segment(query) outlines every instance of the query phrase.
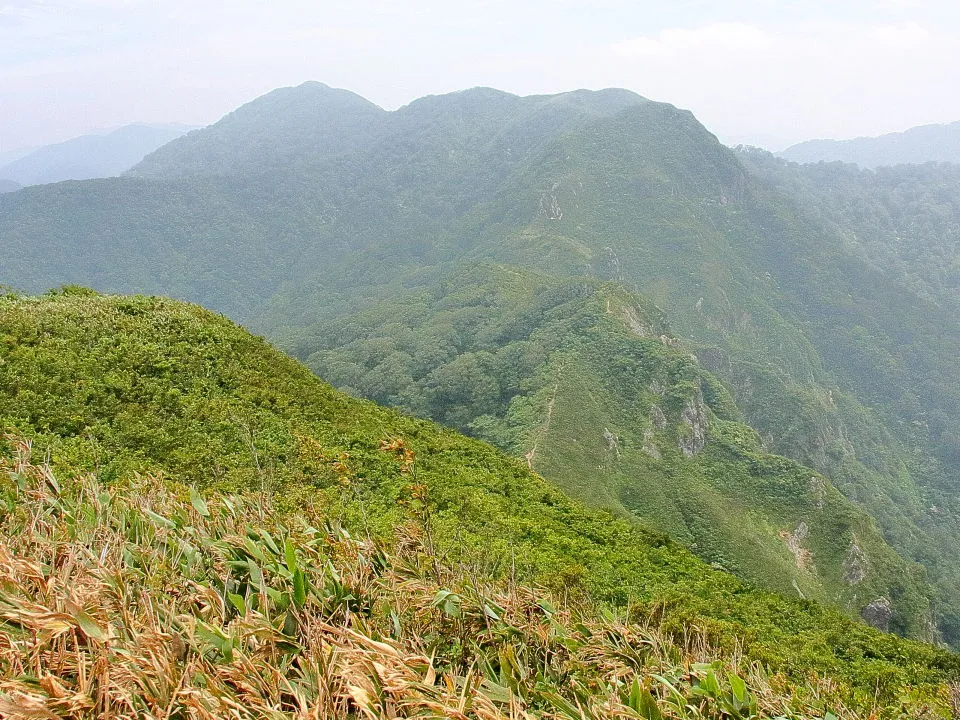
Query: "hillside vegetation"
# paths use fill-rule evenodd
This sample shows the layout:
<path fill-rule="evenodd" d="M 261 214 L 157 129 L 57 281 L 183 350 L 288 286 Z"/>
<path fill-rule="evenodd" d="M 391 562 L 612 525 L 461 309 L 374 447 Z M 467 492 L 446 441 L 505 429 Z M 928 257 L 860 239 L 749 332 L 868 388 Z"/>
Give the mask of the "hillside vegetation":
<path fill-rule="evenodd" d="M 828 698 L 867 711 L 947 712 L 950 681 L 960 669 L 956 656 L 871 629 L 817 603 L 786 600 L 712 569 L 663 536 L 570 500 L 520 463 L 473 439 L 343 395 L 244 330 L 195 306 L 141 297 L 104 297 L 76 290 L 43 298 L 0 299 L 0 424 L 16 439 L 5 457 L 10 476 L 3 513 L 3 546 L 14 567 L 3 589 L 5 693 L 23 693 L 64 712 L 95 714 L 98 701 L 143 702 L 174 696 L 217 713 L 218 703 L 293 703 L 353 703 L 421 702 L 425 693 L 442 703 L 486 691 L 496 705 L 500 684 L 511 689 L 525 703 L 580 718 L 590 708 L 656 702 L 669 717 L 669 704 L 687 696 L 705 713 L 743 715 L 748 699 L 730 671 L 750 677 L 753 699 L 772 683 L 772 701 L 803 715 Z M 325 667 L 331 694 L 316 689 L 322 678 L 295 659 L 308 640 L 356 651 L 417 658 L 431 649 L 438 673 L 451 673 L 438 698 L 413 681 L 414 660 L 396 661 L 398 688 L 364 664 L 355 691 L 338 683 L 350 659 L 336 653 Z M 624 672 L 601 658 L 611 647 L 632 648 L 623 661 L 636 668 L 637 641 L 647 632 L 659 648 L 650 662 L 672 658 L 678 696 L 651 674 L 620 684 Z M 550 606 L 560 613 L 548 661 L 510 651 L 534 626 L 552 627 Z M 376 574 L 412 562 L 436 584 L 407 582 Z M 149 648 L 173 631 L 183 635 L 161 652 L 131 656 L 123 647 Z M 110 656 L 128 664 L 114 675 L 87 672 Z M 596 617 L 602 606 L 615 613 L 605 624 L 577 626 L 576 617 Z M 417 637 L 427 619 L 440 616 L 439 638 Z M 705 656 L 729 659 L 714 668 L 683 664 Z M 541 607 L 518 637 L 508 626 Z M 480 596 L 492 602 L 486 621 L 476 613 Z M 722 710 L 722 695 L 741 703 L 741 710 Z M 775 675 L 756 683 L 757 662 Z M 597 679 L 567 682 L 580 668 Z M 489 681 L 464 692 L 467 676 Z M 255 493 L 233 504 L 223 493 Z M 380 557 L 375 544 L 399 558 Z M 472 632 L 479 621 L 491 635 Z M 310 530 L 329 523 L 333 533 Z"/>
<path fill-rule="evenodd" d="M 820 475 L 791 461 L 765 453 L 758 435 L 740 421 L 740 412 L 722 384 L 680 348 L 659 311 L 624 292 L 618 285 L 581 278 L 558 280 L 507 267 L 474 266 L 446 278 L 439 290 L 408 296 L 340 320 L 308 328 L 293 349 L 319 375 L 347 391 L 427 417 L 490 441 L 585 501 L 644 521 L 694 549 L 701 557 L 767 588 L 835 603 L 853 613 L 872 613 L 889 603 L 895 618 L 889 627 L 909 636 L 930 638 L 930 618 L 923 574 L 903 563 L 882 538 L 871 520 L 849 503 Z"/>
<path fill-rule="evenodd" d="M 0 512 L 0 635 L 7 641 L 0 651 L 0 714 L 7 718 L 135 716 L 141 718 L 427 717 L 497 718 L 857 718 L 856 708 L 843 705 L 843 692 L 825 678 L 798 684 L 755 663 L 721 651 L 697 628 L 675 633 L 545 591 L 491 580 L 439 558 L 430 543 L 428 525 L 414 521 L 399 529 L 393 548 L 353 536 L 320 511 L 280 515 L 264 495 L 223 496 L 208 503 L 192 490 L 188 499 L 153 477 L 111 491 L 91 477 L 57 477 L 49 466 L 31 464 L 29 443 L 13 441 L 10 456 L 0 456 L 0 472 L 5 474 Z M 900 707 L 874 710 L 871 717 L 946 711 L 945 696 L 924 702 L 919 693 L 898 697 Z"/>
<path fill-rule="evenodd" d="M 619 90 L 524 97 L 482 88 L 418 101 L 389 113 L 350 93 L 313 83 L 269 93 L 210 127 L 168 144 L 123 178 L 31 188 L 0 197 L 1 282 L 32 293 L 63 283 L 78 283 L 109 291 L 158 293 L 194 300 L 227 314 L 296 352 L 335 348 L 326 324 L 413 294 L 432 294 L 464 264 L 507 265 L 557 278 L 612 281 L 663 309 L 677 338 L 729 390 L 747 423 L 759 433 L 763 449 L 810 467 L 875 520 L 886 542 L 909 562 L 921 562 L 934 588 L 934 623 L 946 642 L 960 643 L 960 508 L 957 486 L 960 434 L 957 389 L 960 325 L 948 297 L 952 270 L 931 270 L 932 260 L 952 257 L 956 229 L 950 214 L 957 192 L 946 170 L 908 176 L 895 172 L 880 193 L 862 178 L 807 192 L 816 176 L 782 163 L 775 172 L 758 160 L 723 147 L 690 113 Z M 485 411 L 460 421 L 431 406 L 430 387 L 386 377 L 409 392 L 397 402 L 496 441 L 513 450 L 509 416 Z M 612 435 L 629 436 L 605 421 L 635 410 L 631 383 L 603 377 L 608 371 L 585 367 L 581 376 L 601 406 L 589 425 L 604 423 Z M 612 507 L 624 483 L 600 460 L 597 498 Z M 735 561 L 725 541 L 700 551 L 729 566 Z M 689 522 L 669 513 L 663 518 L 693 543 Z M 539 469 L 551 476 L 565 467 L 544 452 Z M 490 343 L 464 332 L 466 354 Z M 343 377 L 336 381 L 373 397 L 378 391 Z M 912 227 L 908 243 L 888 234 L 886 227 Z M 443 312 L 431 299 L 420 307 L 426 312 Z M 545 434 L 546 447 L 563 437 Z"/>

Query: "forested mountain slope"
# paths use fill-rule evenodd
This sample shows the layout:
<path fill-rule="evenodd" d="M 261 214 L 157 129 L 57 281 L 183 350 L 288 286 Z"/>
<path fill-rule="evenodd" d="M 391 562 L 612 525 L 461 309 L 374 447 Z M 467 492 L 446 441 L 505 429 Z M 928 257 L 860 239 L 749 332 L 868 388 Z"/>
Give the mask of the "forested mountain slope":
<path fill-rule="evenodd" d="M 435 607 L 455 617 L 472 617 L 475 594 L 492 582 L 535 583 L 600 616 L 601 606 L 627 608 L 627 623 L 653 622 L 668 643 L 704 631 L 718 654 L 742 653 L 782 676 L 800 701 L 815 701 L 820 716 L 841 700 L 865 713 L 949 713 L 947 682 L 960 670 L 956 656 L 880 633 L 811 601 L 788 600 L 753 588 L 706 565 L 663 536 L 570 500 L 520 463 L 473 439 L 341 394 L 236 325 L 194 306 L 143 297 L 100 297 L 74 289 L 54 297 L 0 298 L 0 423 L 16 442 L 2 454 L 5 473 L 0 539 L 24 563 L 52 561 L 45 551 L 55 539 L 75 558 L 55 571 L 83 574 L 80 596 L 62 601 L 53 616 L 75 630 L 77 662 L 125 647 L 114 659 L 125 667 L 96 693 L 85 687 L 106 677 L 85 675 L 55 652 L 60 686 L 17 676 L 3 690 L 57 698 L 65 683 L 81 683 L 69 706 L 76 717 L 104 693 L 119 692 L 149 640 L 135 641 L 140 611 L 120 580 L 153 567 L 148 582 L 174 582 L 177 574 L 191 579 L 151 606 L 164 609 L 195 592 L 206 601 L 186 604 L 164 632 L 176 632 L 185 646 L 164 665 L 151 664 L 135 672 L 159 673 L 154 698 L 177 674 L 178 663 L 191 662 L 181 681 L 199 689 L 182 695 L 209 704 L 231 691 L 257 695 L 263 682 L 236 685 L 232 662 L 242 657 L 243 678 L 260 677 L 261 649 L 297 654 L 301 628 L 328 611 L 336 628 L 367 612 L 371 621 L 350 633 L 373 633 L 374 642 L 409 641 L 412 628 L 417 583 L 449 581 L 465 595 L 436 591 Z M 339 528 L 394 546 L 407 563 L 423 563 L 424 579 L 404 583 L 411 595 L 382 626 L 380 606 L 366 606 L 369 580 L 348 561 L 380 568 L 388 585 L 393 561 L 381 552 L 365 559 L 343 554 L 353 546 Z M 0 664 L 51 636 L 30 630 L 46 617 L 36 609 L 67 585 L 47 582 L 31 593 L 25 587 L 44 575 L 21 572 L 4 580 L 5 631 L 23 636 L 0 653 Z M 473 654 L 515 637 L 508 626 L 493 634 L 509 611 L 490 606 L 485 625 L 455 644 L 442 619 L 434 625 L 436 671 L 453 673 Z M 477 669 L 529 699 L 562 704 L 554 694 L 587 691 L 548 677 L 507 680 L 527 662 L 500 657 Z M 314 528 L 283 526 L 278 512 L 302 509 L 332 527 L 327 540 Z M 275 672 L 293 672 L 289 693 L 306 692 L 312 676 L 276 658 Z M 127 537 L 124 551 L 88 550 L 106 532 Z M 251 501 L 220 501 L 223 492 L 256 492 Z M 208 490 L 209 505 L 181 483 Z M 89 478 L 71 479 L 78 472 L 96 472 L 100 486 Z M 193 510 L 172 502 L 171 496 L 189 497 Z M 297 558 L 316 558 L 297 576 Z M 49 457 L 57 476 L 36 464 Z M 286 606 L 307 608 L 283 620 Z M 471 591 L 453 573 L 473 577 Z M 682 688 L 706 671 L 692 669 Z M 398 635 L 376 639 L 381 626 Z M 90 600 L 100 591 L 110 595 L 98 604 Z M 391 585 L 376 592 L 397 597 Z M 203 688 L 220 688 L 208 699 Z"/>
<path fill-rule="evenodd" d="M 446 278 L 439 289 L 406 296 L 340 320 L 308 328 L 294 348 L 317 374 L 349 392 L 435 419 L 489 441 L 519 458 L 573 495 L 667 532 L 712 562 L 765 587 L 837 604 L 876 622 L 875 614 L 891 600 L 897 632 L 929 638 L 922 575 L 904 566 L 881 539 L 872 521 L 846 501 L 825 478 L 791 461 L 765 453 L 756 432 L 740 422 L 740 412 L 724 387 L 681 349 L 658 310 L 623 291 L 618 285 L 582 278 L 559 280 L 509 267 L 474 266 Z"/>
<path fill-rule="evenodd" d="M 811 466 L 877 519 L 886 540 L 908 558 L 922 562 L 938 589 L 935 605 L 938 626 L 952 643 L 960 639 L 960 529 L 954 463 L 958 436 L 951 435 L 960 329 L 955 314 L 844 239 L 844 230 L 812 199 L 721 146 L 689 113 L 620 90 L 520 98 L 486 88 L 423 99 L 389 114 L 350 93 L 312 84 L 271 94 L 238 110 L 222 122 L 168 145 L 122 179 L 26 189 L 0 198 L 0 245 L 5 257 L 1 282 L 31 291 L 70 281 L 109 290 L 164 293 L 203 302 L 291 347 L 311 348 L 307 331 L 420 288 L 433 293 L 460 263 L 494 261 L 558 277 L 577 276 L 609 280 L 641 293 L 666 311 L 675 334 L 728 388 L 767 449 Z M 613 394 L 609 411 L 627 401 Z"/>
<path fill-rule="evenodd" d="M 958 257 L 960 222 L 960 165 L 946 163 L 885 167 L 870 171 L 839 162 L 797 165 L 778 160 L 768 153 L 750 149 L 740 152 L 741 159 L 768 184 L 774 185 L 813 208 L 843 236 L 846 245 L 855 249 L 878 269 L 906 285 L 917 294 L 938 304 L 957 302 L 960 285 L 960 261 Z"/>

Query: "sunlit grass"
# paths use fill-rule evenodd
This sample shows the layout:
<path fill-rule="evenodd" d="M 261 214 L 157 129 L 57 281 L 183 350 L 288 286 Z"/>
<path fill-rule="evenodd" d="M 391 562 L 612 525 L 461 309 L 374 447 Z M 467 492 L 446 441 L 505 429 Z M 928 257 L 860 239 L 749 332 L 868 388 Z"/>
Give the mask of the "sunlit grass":
<path fill-rule="evenodd" d="M 260 494 L 203 499 L 197 492 L 146 476 L 109 491 L 92 476 L 58 479 L 48 465 L 31 462 L 29 444 L 19 440 L 2 468 L 5 481 L 0 528 L 0 716 L 8 718 L 288 718 L 380 717 L 571 718 L 830 717 L 857 717 L 836 702 L 833 683 L 819 679 L 799 688 L 732 653 L 722 657 L 694 627 L 680 637 L 583 604 L 564 603 L 543 589 L 493 581 L 437 559 L 429 550 L 427 520 L 416 513 L 389 548 L 352 535 L 312 513 L 282 515 Z"/>

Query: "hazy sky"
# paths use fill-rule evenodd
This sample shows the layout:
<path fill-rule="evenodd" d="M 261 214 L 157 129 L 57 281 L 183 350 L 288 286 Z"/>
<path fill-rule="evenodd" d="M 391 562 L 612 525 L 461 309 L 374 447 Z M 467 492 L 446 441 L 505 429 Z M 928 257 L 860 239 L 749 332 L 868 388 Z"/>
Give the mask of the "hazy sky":
<path fill-rule="evenodd" d="M 596 0 L 487 0 L 331 2 L 300 0 L 0 0 L 0 151 L 54 142 L 94 130 L 138 121 L 206 124 L 274 87 L 316 80 L 357 92 L 390 110 L 423 95 L 486 85 L 521 94 L 617 86 L 690 109 L 725 142 L 748 142 L 776 149 L 801 139 L 879 134 L 925 123 L 960 121 L 960 0 L 881 0 Z"/>

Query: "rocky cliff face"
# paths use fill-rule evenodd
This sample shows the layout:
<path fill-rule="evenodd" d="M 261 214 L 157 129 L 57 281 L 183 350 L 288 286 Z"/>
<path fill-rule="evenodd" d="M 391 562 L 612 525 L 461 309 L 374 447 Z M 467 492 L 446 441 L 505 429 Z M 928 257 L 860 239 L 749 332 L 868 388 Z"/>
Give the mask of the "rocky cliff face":
<path fill-rule="evenodd" d="M 890 623 L 893 613 L 893 608 L 889 599 L 885 597 L 878 597 L 861 610 L 861 615 L 866 623 L 876 628 L 885 631 L 889 631 Z"/>
<path fill-rule="evenodd" d="M 847 557 L 846 557 L 843 565 L 844 579 L 848 584 L 853 585 L 859 584 L 865 580 L 867 576 L 869 566 L 867 556 L 855 539 L 851 544 Z"/>
<path fill-rule="evenodd" d="M 686 458 L 692 458 L 702 450 L 706 442 L 709 423 L 707 410 L 702 393 L 699 389 L 695 396 L 687 401 L 681 412 L 681 431 L 677 445 Z"/>

